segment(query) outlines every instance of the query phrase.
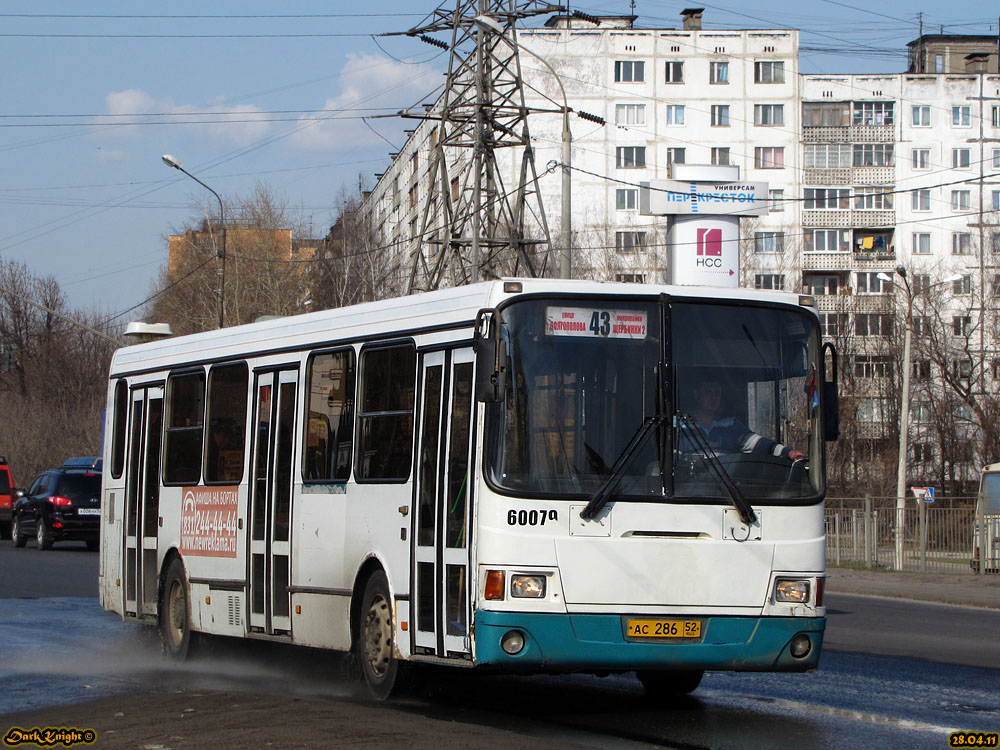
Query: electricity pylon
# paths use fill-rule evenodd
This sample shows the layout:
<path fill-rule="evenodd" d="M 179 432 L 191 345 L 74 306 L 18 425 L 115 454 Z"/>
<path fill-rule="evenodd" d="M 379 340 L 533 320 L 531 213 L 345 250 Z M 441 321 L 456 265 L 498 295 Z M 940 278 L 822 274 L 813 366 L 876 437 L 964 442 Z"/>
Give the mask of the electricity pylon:
<path fill-rule="evenodd" d="M 470 283 L 486 278 L 521 275 L 537 276 L 544 274 L 552 253 L 547 224 L 537 185 L 538 178 L 529 136 L 515 25 L 523 18 L 565 10 L 560 6 L 538 0 L 456 0 L 454 11 L 441 6 L 406 34 L 449 50 L 450 55 L 445 89 L 435 108 L 420 117 L 435 120 L 426 191 L 421 208 L 419 230 L 411 240 L 407 293 Z M 499 149 L 510 149 L 520 161 L 519 176 L 514 184 L 506 184 L 496 159 Z M 525 222 L 530 219 L 542 229 L 540 238 L 525 237 Z M 450 44 L 429 35 L 450 31 Z"/>

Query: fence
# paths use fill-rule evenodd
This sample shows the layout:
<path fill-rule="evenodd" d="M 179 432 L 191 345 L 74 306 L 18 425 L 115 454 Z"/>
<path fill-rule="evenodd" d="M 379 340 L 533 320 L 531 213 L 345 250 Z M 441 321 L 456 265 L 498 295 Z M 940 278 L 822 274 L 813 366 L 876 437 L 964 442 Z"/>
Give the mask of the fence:
<path fill-rule="evenodd" d="M 974 573 L 983 568 L 984 572 L 995 572 L 998 566 L 996 540 L 1000 532 L 1000 521 L 995 517 L 988 517 L 977 524 L 974 498 L 939 498 L 933 503 L 916 503 L 909 497 L 904 514 L 902 570 L 928 572 Z M 883 497 L 828 499 L 825 518 L 827 560 L 830 565 L 861 565 L 872 568 L 896 569 L 896 499 Z M 984 547 L 985 566 L 981 566 L 977 549 Z"/>

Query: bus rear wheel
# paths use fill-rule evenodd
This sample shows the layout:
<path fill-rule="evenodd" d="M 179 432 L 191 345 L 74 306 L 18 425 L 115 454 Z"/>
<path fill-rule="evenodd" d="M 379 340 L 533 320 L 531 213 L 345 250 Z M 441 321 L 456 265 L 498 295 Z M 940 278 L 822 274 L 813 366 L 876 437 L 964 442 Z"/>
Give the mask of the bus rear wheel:
<path fill-rule="evenodd" d="M 181 661 L 187 658 L 192 636 L 190 626 L 188 594 L 184 567 L 179 559 L 173 559 L 167 568 L 161 589 L 159 607 L 159 628 L 162 646 L 165 654 L 174 659 Z"/>
<path fill-rule="evenodd" d="M 383 571 L 377 571 L 368 578 L 359 610 L 355 644 L 356 655 L 366 684 L 371 694 L 378 700 L 387 700 L 399 686 L 400 664 L 394 654 L 394 628 L 392 616 L 392 608 L 387 579 Z"/>
<path fill-rule="evenodd" d="M 649 695 L 653 697 L 663 697 L 668 698 L 686 695 L 692 692 L 699 686 L 704 674 L 704 670 L 687 670 L 683 671 L 638 671 L 637 676 Z"/>

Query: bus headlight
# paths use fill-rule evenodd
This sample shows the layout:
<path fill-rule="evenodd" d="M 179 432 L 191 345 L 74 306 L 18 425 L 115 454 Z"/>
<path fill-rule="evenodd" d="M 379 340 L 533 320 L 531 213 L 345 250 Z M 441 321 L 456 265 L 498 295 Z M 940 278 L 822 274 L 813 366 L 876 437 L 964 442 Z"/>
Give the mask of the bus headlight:
<path fill-rule="evenodd" d="M 774 599 L 775 603 L 788 603 L 805 604 L 809 602 L 810 594 L 810 582 L 806 580 L 778 579 L 775 584 Z"/>
<path fill-rule="evenodd" d="M 546 577 L 543 575 L 511 575 L 511 596 L 514 598 L 544 598 L 546 589 Z"/>

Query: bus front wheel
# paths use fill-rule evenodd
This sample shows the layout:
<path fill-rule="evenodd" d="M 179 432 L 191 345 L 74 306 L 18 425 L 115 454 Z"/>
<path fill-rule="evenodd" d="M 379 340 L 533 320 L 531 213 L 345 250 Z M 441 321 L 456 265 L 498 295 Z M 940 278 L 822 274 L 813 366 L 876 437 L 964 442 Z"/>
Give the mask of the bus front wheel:
<path fill-rule="evenodd" d="M 398 686 L 400 665 L 394 654 L 394 631 L 392 608 L 387 579 L 383 571 L 377 571 L 368 578 L 359 610 L 359 618 L 355 643 L 356 653 L 365 682 L 371 694 L 378 700 L 385 700 L 391 696 Z"/>
<path fill-rule="evenodd" d="M 686 671 L 638 671 L 637 676 L 649 695 L 653 697 L 677 697 L 689 694 L 699 686 L 704 674 L 704 670 L 690 670 Z"/>
<path fill-rule="evenodd" d="M 192 636 L 190 627 L 189 608 L 186 578 L 183 563 L 178 559 L 173 559 L 167 568 L 161 590 L 159 608 L 159 628 L 163 649 L 166 655 L 177 660 L 183 660 L 187 658 Z"/>

